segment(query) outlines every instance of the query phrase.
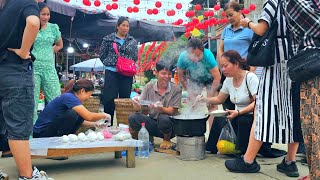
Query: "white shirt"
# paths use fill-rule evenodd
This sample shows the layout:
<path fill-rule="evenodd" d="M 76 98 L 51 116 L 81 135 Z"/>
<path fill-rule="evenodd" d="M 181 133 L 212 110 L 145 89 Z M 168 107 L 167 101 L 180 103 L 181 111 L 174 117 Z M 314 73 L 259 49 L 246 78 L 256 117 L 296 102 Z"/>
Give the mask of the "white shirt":
<path fill-rule="evenodd" d="M 248 76 L 244 78 L 242 83 L 241 84 L 239 88 L 234 87 L 233 82 L 233 77 L 227 77 L 224 82 L 221 90 L 219 91 L 225 94 L 229 94 L 231 102 L 235 104 L 237 110 L 240 110 L 248 106 L 251 102 L 249 95 L 248 88 L 251 93 L 253 97 L 257 92 L 259 81 L 258 77 L 253 73 L 246 71 L 247 75 Z M 247 80 L 247 85 L 246 83 Z"/>

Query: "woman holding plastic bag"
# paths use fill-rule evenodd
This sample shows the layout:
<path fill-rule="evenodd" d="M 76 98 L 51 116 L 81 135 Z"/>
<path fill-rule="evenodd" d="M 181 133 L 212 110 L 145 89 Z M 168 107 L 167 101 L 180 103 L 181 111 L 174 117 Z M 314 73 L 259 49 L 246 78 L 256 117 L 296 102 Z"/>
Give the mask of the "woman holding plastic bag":
<path fill-rule="evenodd" d="M 246 60 L 242 58 L 238 52 L 233 50 L 230 50 L 222 54 L 220 61 L 221 71 L 222 69 L 223 74 L 227 77 L 223 84 L 218 96 L 214 97 L 204 98 L 201 100 L 208 103 L 217 105 L 221 104 L 225 101 L 230 97 L 231 102 L 234 103 L 236 108 L 234 110 L 228 109 L 226 110 L 227 114 L 226 118 L 230 121 L 237 136 L 236 143 L 237 149 L 241 151 L 241 152 L 245 152 L 248 144 L 251 126 L 252 126 L 253 120 L 254 99 L 258 88 L 259 80 L 255 74 L 248 71 L 249 67 L 246 63 Z M 234 146 L 232 143 L 224 141 L 230 145 L 223 144 L 221 140 L 217 145 L 218 150 L 225 146 Z M 228 148 L 227 148 L 225 152 L 219 152 L 225 154 L 235 153 Z M 223 130 L 221 135 L 226 132 Z M 232 140 L 230 138 L 226 139 L 223 140 Z"/>

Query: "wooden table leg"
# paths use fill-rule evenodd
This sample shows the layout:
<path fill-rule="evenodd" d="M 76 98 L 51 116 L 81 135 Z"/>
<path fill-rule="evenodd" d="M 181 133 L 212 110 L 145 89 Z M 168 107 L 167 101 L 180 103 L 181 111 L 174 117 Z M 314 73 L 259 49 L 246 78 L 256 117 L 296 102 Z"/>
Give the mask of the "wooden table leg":
<path fill-rule="evenodd" d="M 123 158 L 122 157 L 122 151 L 115 151 L 115 159 Z"/>
<path fill-rule="evenodd" d="M 131 147 L 129 148 L 128 148 L 126 156 L 126 167 L 129 168 L 135 168 L 135 147 Z"/>

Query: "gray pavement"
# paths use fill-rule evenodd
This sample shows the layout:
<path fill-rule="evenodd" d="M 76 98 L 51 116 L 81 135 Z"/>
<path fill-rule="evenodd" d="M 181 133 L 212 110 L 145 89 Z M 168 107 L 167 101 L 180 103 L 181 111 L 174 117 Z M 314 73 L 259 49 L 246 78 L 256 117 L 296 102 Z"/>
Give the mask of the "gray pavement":
<path fill-rule="evenodd" d="M 183 161 L 178 159 L 173 155 L 151 152 L 149 159 L 142 159 L 136 158 L 136 168 L 125 168 L 125 158 L 119 159 L 114 159 L 114 153 L 108 153 L 80 156 L 75 156 L 71 157 L 67 160 L 61 161 L 45 159 L 37 159 L 33 160 L 33 164 L 42 170 L 44 170 L 52 177 L 56 180 L 62 180 L 66 179 L 71 180 L 101 180 L 108 179 L 119 180 L 123 179 L 138 180 L 146 179 L 159 180 L 165 180 L 169 179 L 174 180 L 202 180 L 213 179 L 217 180 L 238 179 L 254 180 L 257 179 L 261 180 L 270 179 L 277 179 L 281 180 L 292 179 L 298 179 L 287 177 L 283 174 L 276 171 L 276 164 L 281 162 L 282 158 L 270 159 L 260 158 L 256 159 L 261 166 L 261 170 L 259 173 L 251 174 L 237 174 L 228 172 L 224 166 L 224 161 L 231 158 L 221 155 L 217 155 L 207 154 L 205 160 L 195 161 Z M 13 158 L 2 158 L 0 161 L 0 169 L 5 172 L 10 176 L 10 179 L 19 179 Z M 300 175 L 303 176 L 308 174 L 308 167 L 298 162 L 297 164 L 299 169 Z M 300 160 L 299 156 L 296 160 Z"/>

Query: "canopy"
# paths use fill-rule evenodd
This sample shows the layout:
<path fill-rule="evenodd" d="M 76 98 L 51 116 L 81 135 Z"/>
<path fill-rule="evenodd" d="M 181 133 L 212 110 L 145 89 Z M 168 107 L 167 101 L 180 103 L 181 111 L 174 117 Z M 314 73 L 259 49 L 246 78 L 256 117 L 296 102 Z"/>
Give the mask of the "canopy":
<path fill-rule="evenodd" d="M 99 58 L 93 58 L 95 59 L 90 59 L 76 64 L 71 66 L 70 65 L 70 70 L 79 71 L 91 72 L 95 72 L 104 71 L 104 66 L 103 64 Z"/>

